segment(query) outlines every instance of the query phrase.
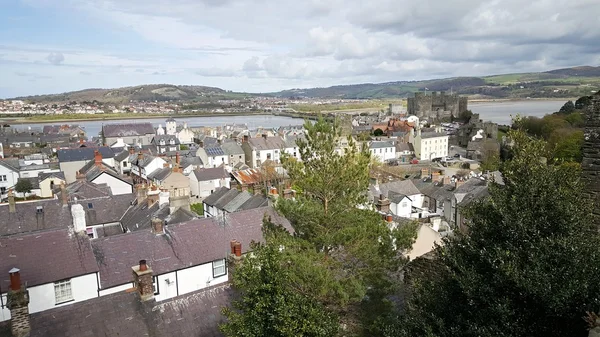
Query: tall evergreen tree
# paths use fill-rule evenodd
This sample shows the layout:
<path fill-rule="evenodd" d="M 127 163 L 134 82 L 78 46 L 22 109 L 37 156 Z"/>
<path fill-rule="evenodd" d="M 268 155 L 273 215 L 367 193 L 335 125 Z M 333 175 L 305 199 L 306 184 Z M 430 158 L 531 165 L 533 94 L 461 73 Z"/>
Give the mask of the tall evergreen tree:
<path fill-rule="evenodd" d="M 465 210 L 470 221 L 468 234 L 457 234 L 436 251 L 437 271 L 418 280 L 405 314 L 395 327 L 390 327 L 387 336 L 490 336 L 544 336 L 587 336 L 586 324 L 583 318 L 587 312 L 600 310 L 600 243 L 597 226 L 592 221 L 590 202 L 584 196 L 578 173 L 574 165 L 549 165 L 541 158 L 546 152 L 546 144 L 542 141 L 530 138 L 518 130 L 509 134 L 514 143 L 512 159 L 504 163 L 502 170 L 505 185 L 491 184 L 489 197 L 474 203 Z"/>

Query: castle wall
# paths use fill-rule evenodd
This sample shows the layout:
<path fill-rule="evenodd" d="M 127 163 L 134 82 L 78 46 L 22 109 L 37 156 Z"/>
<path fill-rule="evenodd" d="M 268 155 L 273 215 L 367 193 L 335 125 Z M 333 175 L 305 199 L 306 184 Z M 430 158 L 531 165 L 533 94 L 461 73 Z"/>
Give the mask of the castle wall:
<path fill-rule="evenodd" d="M 460 97 L 456 94 L 448 95 L 444 92 L 439 93 L 433 92 L 429 95 L 419 92 L 415 93 L 415 97 L 408 98 L 408 113 L 423 118 L 436 118 L 449 117 L 451 114 L 457 117 L 460 112 L 467 110 L 467 106 L 468 102 L 466 97 Z"/>

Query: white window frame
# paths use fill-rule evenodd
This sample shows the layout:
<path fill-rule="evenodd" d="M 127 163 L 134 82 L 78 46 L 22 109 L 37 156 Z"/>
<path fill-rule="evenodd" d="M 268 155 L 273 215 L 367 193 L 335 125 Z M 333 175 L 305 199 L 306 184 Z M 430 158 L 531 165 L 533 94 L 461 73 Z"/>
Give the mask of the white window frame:
<path fill-rule="evenodd" d="M 215 278 L 226 275 L 227 274 L 227 270 L 226 266 L 225 259 L 220 259 L 212 262 L 212 270 L 213 278 Z M 222 267 L 222 272 L 220 271 L 221 269 Z"/>
<path fill-rule="evenodd" d="M 72 288 L 71 279 L 67 279 L 55 282 L 54 281 L 55 303 L 56 305 L 72 301 L 74 300 L 72 292 Z"/>

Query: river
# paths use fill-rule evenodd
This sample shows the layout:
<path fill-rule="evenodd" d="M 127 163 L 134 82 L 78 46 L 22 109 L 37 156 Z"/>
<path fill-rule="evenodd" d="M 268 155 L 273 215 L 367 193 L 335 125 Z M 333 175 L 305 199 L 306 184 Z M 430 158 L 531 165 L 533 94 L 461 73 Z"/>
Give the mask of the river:
<path fill-rule="evenodd" d="M 225 124 L 245 124 L 251 129 L 255 129 L 259 127 L 276 127 L 292 125 L 300 125 L 304 123 L 304 119 L 281 116 L 265 115 L 253 115 L 251 116 L 225 116 L 203 117 L 196 117 L 192 116 L 175 118 L 178 125 L 187 122 L 188 127 L 211 126 L 222 126 Z M 165 122 L 168 117 L 161 117 L 159 118 L 136 119 L 124 120 L 73 121 L 72 124 L 76 124 L 84 128 L 89 138 L 99 135 L 103 124 L 132 123 L 150 122 L 155 127 L 161 125 L 165 128 Z M 37 123 L 17 125 L 18 129 L 27 126 L 34 128 L 41 128 L 45 125 L 66 124 L 65 122 L 51 122 L 47 123 Z"/>
<path fill-rule="evenodd" d="M 469 102 L 469 109 L 474 113 L 479 113 L 482 120 L 487 121 L 491 121 L 499 124 L 510 125 L 511 123 L 511 116 L 513 117 L 519 114 L 522 116 L 531 116 L 540 117 L 558 111 L 566 101 L 558 100 L 530 101 L 512 101 L 490 102 Z"/>
<path fill-rule="evenodd" d="M 565 101 L 502 101 L 500 102 L 469 102 L 469 108 L 475 113 L 479 113 L 481 119 L 498 123 L 499 124 L 511 124 L 511 116 L 519 114 L 523 116 L 535 116 L 540 117 L 546 114 L 558 111 Z M 208 126 L 221 126 L 225 124 L 245 124 L 251 129 L 262 127 L 277 127 L 291 125 L 299 125 L 303 123 L 303 119 L 282 116 L 264 115 L 253 115 L 251 116 L 228 116 L 196 117 L 192 116 L 176 118 L 178 125 L 186 121 L 189 127 Z M 166 117 L 155 118 L 124 120 L 73 121 L 73 124 L 77 124 L 83 127 L 90 138 L 99 134 L 103 124 L 120 123 L 136 123 L 147 122 L 152 123 L 156 128 L 160 123 L 164 128 Z M 35 123 L 18 125 L 19 129 L 28 126 L 34 128 L 43 128 L 44 125 L 65 124 L 64 122 L 50 122 L 46 123 Z"/>

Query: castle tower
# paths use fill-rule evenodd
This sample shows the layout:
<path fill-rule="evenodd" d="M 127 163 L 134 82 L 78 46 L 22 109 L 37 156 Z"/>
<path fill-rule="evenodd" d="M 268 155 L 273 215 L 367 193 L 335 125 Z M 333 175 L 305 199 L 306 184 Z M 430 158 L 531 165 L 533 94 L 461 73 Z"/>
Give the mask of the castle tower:
<path fill-rule="evenodd" d="M 176 121 L 174 118 L 170 117 L 170 118 L 166 120 L 166 134 L 169 135 L 176 135 Z"/>

